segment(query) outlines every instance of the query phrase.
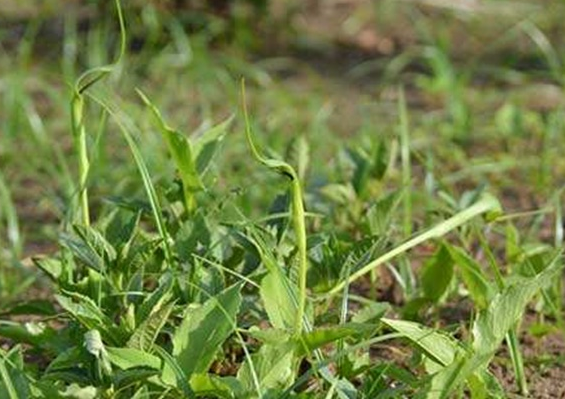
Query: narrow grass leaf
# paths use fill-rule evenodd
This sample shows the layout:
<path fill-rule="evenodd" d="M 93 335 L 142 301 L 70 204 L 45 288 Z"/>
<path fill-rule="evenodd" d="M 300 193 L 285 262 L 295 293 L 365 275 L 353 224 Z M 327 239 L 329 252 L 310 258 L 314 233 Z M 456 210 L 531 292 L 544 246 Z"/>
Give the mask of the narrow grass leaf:
<path fill-rule="evenodd" d="M 15 347 L 8 352 L 0 349 L 0 397 L 8 399 L 22 399 L 31 397 L 31 392 L 29 384 L 23 370 L 23 359 L 19 347 Z"/>
<path fill-rule="evenodd" d="M 186 375 L 181 367 L 175 358 L 169 354 L 166 350 L 159 346 L 155 346 L 155 350 L 163 360 L 165 364 L 163 371 L 162 377 L 165 382 L 170 384 L 173 377 L 176 382 L 176 387 L 184 394 L 186 398 L 192 399 L 196 399 L 196 396 L 190 386 L 187 379 Z"/>
<path fill-rule="evenodd" d="M 22 245 L 22 238 L 21 236 L 16 208 L 12 200 L 10 191 L 0 172 L 0 221 L 2 217 L 6 220 L 6 235 L 17 259 L 21 255 Z"/>
<path fill-rule="evenodd" d="M 366 274 L 376 267 L 381 265 L 389 261 L 395 257 L 430 239 L 439 238 L 466 223 L 473 218 L 482 214 L 487 214 L 499 211 L 500 205 L 496 198 L 490 195 L 483 195 L 480 200 L 468 208 L 460 212 L 426 231 L 403 243 L 374 260 L 352 274 L 347 281 L 342 281 L 335 285 L 329 292 L 329 294 L 335 294 L 341 291 L 345 285 L 358 279 Z"/>

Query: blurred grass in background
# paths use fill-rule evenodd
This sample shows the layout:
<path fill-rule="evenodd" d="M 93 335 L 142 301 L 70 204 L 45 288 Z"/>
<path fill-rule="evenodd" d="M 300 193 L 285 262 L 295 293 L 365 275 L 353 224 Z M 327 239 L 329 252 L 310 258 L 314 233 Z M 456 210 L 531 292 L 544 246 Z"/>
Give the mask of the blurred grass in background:
<path fill-rule="evenodd" d="M 311 142 L 312 158 L 326 160 L 314 166 L 318 182 L 332 178 L 326 164 L 343 147 L 363 146 L 376 138 L 395 144 L 397 85 L 405 85 L 412 126 L 412 148 L 419 163 L 418 176 L 422 185 L 435 181 L 458 190 L 478 184 L 495 184 L 506 202 L 517 207 L 536 207 L 559 185 L 564 161 L 558 155 L 562 148 L 565 26 L 562 22 L 565 7 L 562 1 L 365 1 L 359 0 L 311 1 L 130 1 L 124 4 L 129 39 L 127 56 L 107 88 L 118 89 L 122 98 L 115 97 L 142 126 L 143 149 L 158 180 L 174 174 L 162 145 L 138 103 L 134 87 L 143 88 L 165 112 L 168 120 L 184 132 L 198 132 L 238 110 L 238 80 L 244 76 L 250 84 L 250 103 L 258 125 L 270 147 L 280 151 L 296 136 L 303 135 Z M 116 56 L 119 31 L 112 1 L 23 1 L 3 0 L 0 4 L 0 129 L 0 160 L 6 204 L 0 218 L 4 226 L 9 225 L 16 241 L 5 239 L 3 260 L 48 250 L 58 224 L 65 221 L 69 204 L 76 198 L 74 157 L 69 129 L 68 101 L 71 84 L 82 70 L 110 62 Z M 105 196 L 141 191 L 141 186 L 124 146 L 99 109 L 92 106 L 87 115 L 97 128 L 89 132 L 93 161 L 88 185 L 94 190 L 94 211 L 103 213 Z M 249 164 L 237 156 L 245 149 L 239 133 L 242 129 L 238 121 L 221 162 L 228 168 L 245 171 Z M 228 191 L 240 186 L 232 177 L 219 185 Z M 262 199 L 256 188 L 247 189 L 243 195 Z M 523 187 L 513 186 L 516 176 L 523 178 Z"/>

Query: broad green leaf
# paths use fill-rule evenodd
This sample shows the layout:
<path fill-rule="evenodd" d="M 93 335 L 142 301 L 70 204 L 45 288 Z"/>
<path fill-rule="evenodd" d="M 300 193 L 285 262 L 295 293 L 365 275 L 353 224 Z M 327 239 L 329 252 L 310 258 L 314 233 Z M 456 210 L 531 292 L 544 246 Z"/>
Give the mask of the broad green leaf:
<path fill-rule="evenodd" d="M 58 282 L 63 272 L 63 266 L 60 260 L 48 257 L 37 258 L 32 258 L 34 264 L 41 270 L 54 282 Z"/>
<path fill-rule="evenodd" d="M 114 324 L 109 317 L 105 315 L 103 311 L 99 308 L 93 300 L 81 294 L 63 291 L 63 295 L 55 295 L 55 298 L 61 306 L 65 310 L 80 323 L 89 330 L 96 329 L 102 331 L 107 339 L 109 339 L 113 342 L 116 342 L 120 340 L 115 331 Z"/>
<path fill-rule="evenodd" d="M 162 362 L 160 358 L 156 356 L 139 349 L 131 348 L 105 347 L 110 361 L 111 362 L 121 369 L 125 370 L 138 367 L 144 367 L 154 369 L 160 369 Z"/>
<path fill-rule="evenodd" d="M 261 280 L 260 293 L 261 297 L 270 322 L 274 328 L 281 329 L 292 329 L 295 324 L 297 308 L 295 304 L 296 290 L 282 273 L 278 271 L 274 273 L 269 273 Z"/>
<path fill-rule="evenodd" d="M 106 262 L 111 262 L 115 260 L 116 256 L 116 252 L 114 248 L 106 239 L 101 233 L 94 228 L 90 226 L 73 225 L 73 230 L 77 236 L 81 239 L 83 243 L 90 247 L 94 252 Z"/>
<path fill-rule="evenodd" d="M 198 396 L 219 398 L 226 399 L 232 399 L 245 397 L 244 389 L 240 381 L 233 377 L 220 377 L 210 374 L 193 374 L 190 380 L 190 384 L 194 391 Z"/>
<path fill-rule="evenodd" d="M 421 274 L 421 282 L 425 297 L 433 302 L 438 302 L 448 289 L 453 277 L 453 261 L 448 251 L 445 246 L 440 245 L 434 254 L 426 260 L 423 266 Z"/>
<path fill-rule="evenodd" d="M 151 349 L 158 335 L 165 324 L 174 306 L 174 301 L 168 304 L 156 309 L 139 325 L 130 338 L 127 344 L 128 347 L 135 348 L 147 351 Z"/>
<path fill-rule="evenodd" d="M 269 245 L 258 230 L 254 228 L 250 228 L 250 233 L 246 238 L 252 243 L 259 254 L 262 262 L 268 271 L 268 273 L 263 279 L 261 283 L 260 292 L 269 320 L 273 326 L 278 329 L 289 329 L 296 325 L 298 296 L 296 286 L 292 284 L 279 265 Z"/>
<path fill-rule="evenodd" d="M 57 314 L 57 312 L 53 304 L 50 300 L 46 299 L 31 299 L 23 301 L 14 303 L 8 308 L 1 311 L 0 315 L 4 316 L 9 315 L 13 316 L 18 315 L 32 315 L 49 316 L 53 316 Z"/>
<path fill-rule="evenodd" d="M 248 335 L 264 344 L 269 344 L 273 345 L 278 343 L 285 342 L 290 340 L 292 336 L 290 332 L 286 330 L 279 329 L 273 328 L 265 329 L 261 329 L 256 326 L 252 326 L 246 333 Z"/>
<path fill-rule="evenodd" d="M 45 379 L 56 380 L 61 373 L 65 373 L 66 370 L 71 370 L 77 367 L 77 365 L 84 364 L 88 364 L 90 360 L 90 355 L 82 347 L 74 346 L 60 353 L 49 365 L 43 377 Z M 69 378 L 62 379 L 68 382 L 70 381 L 79 382 L 75 376 L 69 374 Z"/>
<path fill-rule="evenodd" d="M 456 356 L 461 350 L 456 340 L 449 336 L 436 330 L 424 326 L 415 322 L 382 318 L 381 321 L 389 327 L 402 334 L 414 344 L 418 347 L 431 359 L 443 366 L 450 365 L 454 360 Z"/>
<path fill-rule="evenodd" d="M 377 325 L 349 323 L 348 323 L 337 326 L 317 328 L 312 331 L 302 333 L 301 337 L 294 338 L 296 347 L 295 352 L 298 356 L 305 356 L 310 354 L 315 350 L 320 348 L 325 345 L 345 338 L 371 335 L 377 330 Z"/>
<path fill-rule="evenodd" d="M 139 269 L 146 264 L 163 242 L 161 238 L 146 241 L 140 244 L 136 245 L 129 249 L 126 259 L 122 260 L 124 267 L 131 271 L 135 271 Z"/>
<path fill-rule="evenodd" d="M 294 344 L 290 342 L 284 342 L 274 345 L 264 344 L 257 353 L 251 356 L 251 360 L 253 364 L 253 369 L 256 374 L 260 388 L 264 392 L 270 389 L 277 390 L 286 388 L 293 383 L 297 365 L 297 358 L 293 349 Z M 248 397 L 252 397 L 255 389 L 255 385 L 250 365 L 250 360 L 246 359 L 239 371 L 237 377 L 247 389 L 248 393 Z"/>
<path fill-rule="evenodd" d="M 17 343 L 24 343 L 39 347 L 46 345 L 48 348 L 51 343 L 54 343 L 49 341 L 56 341 L 55 332 L 52 328 L 47 327 L 44 323 L 38 322 L 32 322 L 20 323 L 0 320 L 0 336 L 7 338 Z"/>
<path fill-rule="evenodd" d="M 183 320 L 172 336 L 173 348 L 173 354 L 187 379 L 194 373 L 203 373 L 207 371 L 221 345 L 234 331 L 236 324 L 236 318 L 242 299 L 240 292 L 241 285 L 234 285 L 218 295 L 207 300 L 204 304 L 197 308 L 189 308 L 184 316 Z"/>
<path fill-rule="evenodd" d="M 376 323 L 384 316 L 386 312 L 390 310 L 391 308 L 390 304 L 385 302 L 371 302 L 366 306 L 357 311 L 351 318 L 351 322 L 359 324 Z"/>
<path fill-rule="evenodd" d="M 112 376 L 112 381 L 118 390 L 121 388 L 125 388 L 137 383 L 146 381 L 152 377 L 154 377 L 160 374 L 160 370 L 152 368 L 144 367 L 136 367 L 125 370 L 119 370 L 115 372 Z"/>
<path fill-rule="evenodd" d="M 445 243 L 445 246 L 456 265 L 456 268 L 470 295 L 473 300 L 477 305 L 479 309 L 485 309 L 489 303 L 496 291 L 496 287 L 491 283 L 483 272 L 479 264 L 473 259 L 462 249 Z"/>
<path fill-rule="evenodd" d="M 505 288 L 502 292 L 494 296 L 487 308 L 479 314 L 473 325 L 473 348 L 478 353 L 491 353 L 496 350 L 507 333 L 521 317 L 524 311 L 526 306 L 532 299 L 535 294 L 553 282 L 563 266 L 560 255 L 554 257 L 551 263 L 539 274 L 531 278 L 523 278 Z"/>
<path fill-rule="evenodd" d="M 86 265 L 97 272 L 101 273 L 105 270 L 106 266 L 104 259 L 82 240 L 65 233 L 61 234 L 59 241 L 62 245 L 71 251 L 71 253 Z"/>
<path fill-rule="evenodd" d="M 125 212 L 118 209 L 112 213 L 104 230 L 104 235 L 108 242 L 112 244 L 114 248 L 121 250 L 126 244 L 131 242 L 134 238 L 138 228 L 141 216 L 141 212 L 129 213 L 131 212 Z"/>

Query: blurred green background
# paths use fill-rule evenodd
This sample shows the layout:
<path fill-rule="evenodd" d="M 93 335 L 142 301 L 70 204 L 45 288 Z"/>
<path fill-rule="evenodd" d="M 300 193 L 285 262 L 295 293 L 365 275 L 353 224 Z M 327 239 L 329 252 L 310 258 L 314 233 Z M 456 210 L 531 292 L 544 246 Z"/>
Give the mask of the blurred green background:
<path fill-rule="evenodd" d="M 261 136 L 275 152 L 281 152 L 295 136 L 309 139 L 313 162 L 312 185 L 331 178 L 335 156 L 343 146 L 369 146 L 375 139 L 393 142 L 397 132 L 398 86 L 404 86 L 409 107 L 418 185 L 425 186 L 434 178 L 457 192 L 478 185 L 494 185 L 506 203 L 520 209 L 540 206 L 563 182 L 563 85 L 565 77 L 565 4 L 561 1 L 484 1 L 474 0 L 366 1 L 360 0 L 274 1 L 262 0 L 214 1 L 123 1 L 128 37 L 128 53 L 106 87 L 140 125 L 142 149 L 157 180 L 174 174 L 159 136 L 154 132 L 134 90 L 139 87 L 153 98 L 173 126 L 189 135 L 240 111 L 239 82 L 244 77 L 249 88 L 250 109 Z M 112 1 L 1 0 L 0 5 L 0 159 L 3 207 L 1 217 L 4 261 L 50 250 L 70 203 L 76 198 L 76 163 L 70 131 L 69 96 L 74 79 L 85 69 L 109 63 L 117 56 L 119 32 L 115 6 Z M 104 198 L 123 193 L 141 194 L 141 185 L 123 141 L 94 106 L 89 111 L 93 164 L 89 179 L 95 210 L 104 213 Z M 241 118 L 237 118 L 221 161 L 223 170 L 251 170 L 241 132 Z M 228 192 L 242 185 L 232 173 L 228 179 L 219 177 L 219 188 Z M 261 199 L 255 188 L 246 188 L 244 196 Z"/>

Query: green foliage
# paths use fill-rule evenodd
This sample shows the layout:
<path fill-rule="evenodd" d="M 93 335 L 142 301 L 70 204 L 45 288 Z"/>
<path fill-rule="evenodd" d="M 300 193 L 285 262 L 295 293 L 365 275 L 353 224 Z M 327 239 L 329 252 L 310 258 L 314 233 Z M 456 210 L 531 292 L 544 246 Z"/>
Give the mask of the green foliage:
<path fill-rule="evenodd" d="M 71 93 L 46 88 L 53 76 L 27 81 L 24 73 L 34 73 L 29 57 L 36 28 L 28 26 L 15 64 L 2 60 L 0 68 L 18 66 L 1 81 L 3 100 L 0 166 L 0 398 L 334 398 L 503 398 L 506 392 L 488 367 L 506 343 L 519 391 L 528 394 L 518 337 L 526 308 L 537 317 L 526 333 L 539 336 L 562 330 L 562 190 L 552 187 L 561 172 L 559 132 L 564 125 L 560 110 L 537 112 L 510 98 L 494 108 L 487 98 L 480 109 L 498 108 L 493 118 L 500 139 L 473 114 L 471 88 L 479 62 L 461 71 L 447 39 L 399 55 L 384 69 L 390 79 L 408 70 L 407 89 L 384 88 L 382 98 L 387 108 L 389 93 L 398 100 L 393 123 L 384 116 L 375 124 L 371 100 L 360 107 L 371 116 L 342 118 L 346 128 L 360 124 L 358 137 L 336 138 L 331 134 L 341 102 L 312 93 L 292 95 L 276 83 L 295 62 L 277 58 L 264 64 L 237 60 L 238 46 L 214 53 L 208 46 L 233 29 L 234 41 L 248 45 L 264 39 L 248 27 L 252 17 L 242 2 L 265 12 L 265 2 L 225 1 L 234 17 L 226 24 L 223 13 L 188 22 L 153 3 L 129 5 L 125 15 L 134 15 L 131 44 L 126 42 L 124 16 L 117 0 L 119 41 L 113 26 L 115 14 L 99 3 L 106 15 L 89 28 L 72 16 L 65 17 L 63 70 Z M 32 231 L 16 212 L 25 193 L 28 169 L 20 172 L 20 144 L 32 149 L 37 181 L 48 170 L 44 201 L 57 204 L 58 244 L 27 260 L 25 243 Z M 526 212 L 504 214 L 499 199 L 515 208 L 513 172 L 542 189 L 534 194 L 536 203 L 549 194 L 547 204 Z M 554 82 L 562 80 L 560 55 L 532 21 L 519 26 L 537 46 Z M 40 115 L 70 101 L 70 141 L 57 139 L 57 123 L 44 126 Z M 239 74 L 247 78 L 251 95 L 246 99 L 242 83 L 242 118 L 227 117 L 236 107 Z M 470 316 L 449 320 L 442 315 L 446 305 L 470 305 Z M 432 96 L 437 103 L 423 114 L 411 108 L 420 95 Z M 27 300 L 33 281 L 47 299 Z M 527 146 L 541 149 L 534 160 L 521 156 Z M 81 64 L 98 65 L 76 78 L 73 71 Z M 132 88 L 142 75 L 148 96 Z M 364 24 L 355 17 L 347 21 L 348 31 Z M 190 135 L 187 127 L 201 119 L 201 125 Z M 247 101 L 253 105 L 253 123 L 247 113 Z M 42 213 L 38 223 L 54 224 Z M 77 165 L 75 179 L 68 165 Z"/>

